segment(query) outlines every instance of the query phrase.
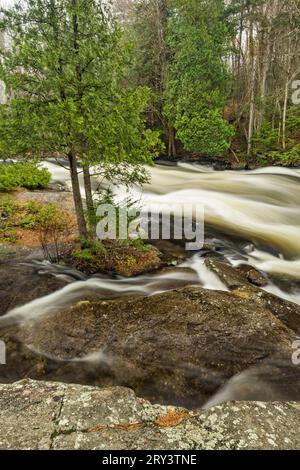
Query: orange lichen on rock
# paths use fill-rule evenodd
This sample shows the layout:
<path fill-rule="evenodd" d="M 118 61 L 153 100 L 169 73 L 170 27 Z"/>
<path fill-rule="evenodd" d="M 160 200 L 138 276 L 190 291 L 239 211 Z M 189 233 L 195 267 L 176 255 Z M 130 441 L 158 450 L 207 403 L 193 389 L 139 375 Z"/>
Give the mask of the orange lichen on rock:
<path fill-rule="evenodd" d="M 110 426 L 106 425 L 101 425 L 95 426 L 86 430 L 85 432 L 90 433 L 96 433 L 101 432 L 109 428 L 114 429 L 123 430 L 127 432 L 132 432 L 139 429 L 143 427 L 142 423 L 136 422 L 138 423 L 126 424 L 118 424 Z"/>
<path fill-rule="evenodd" d="M 180 412 L 178 412 L 173 409 L 170 409 L 166 414 L 161 416 L 154 421 L 154 425 L 155 424 L 161 427 L 174 427 L 180 424 L 184 421 L 190 417 L 189 413 L 184 411 Z"/>

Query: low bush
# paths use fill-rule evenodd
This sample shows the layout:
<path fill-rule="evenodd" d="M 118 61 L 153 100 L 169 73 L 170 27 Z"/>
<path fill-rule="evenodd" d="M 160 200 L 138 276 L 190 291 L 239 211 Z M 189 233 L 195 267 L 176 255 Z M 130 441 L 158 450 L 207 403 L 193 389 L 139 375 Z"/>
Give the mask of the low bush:
<path fill-rule="evenodd" d="M 30 230 L 36 233 L 46 258 L 50 261 L 56 262 L 59 261 L 60 251 L 60 244 L 64 241 L 64 237 L 68 234 L 71 226 L 71 221 L 69 215 L 59 206 L 55 204 L 44 204 L 38 201 L 31 201 L 26 204 L 18 203 L 10 196 L 6 196 L 0 198 L 0 240 L 13 243 L 17 241 L 18 237 L 18 232 L 22 229 Z"/>
<path fill-rule="evenodd" d="M 13 243 L 17 240 L 16 230 L 12 221 L 13 220 L 18 209 L 18 205 L 15 200 L 8 196 L 0 197 L 0 241 L 8 242 Z"/>
<path fill-rule="evenodd" d="M 17 203 L 14 199 L 9 196 L 5 196 L 0 198 L 0 220 L 10 217 L 16 212 L 18 208 L 18 204 Z"/>
<path fill-rule="evenodd" d="M 286 166 L 292 166 L 296 167 L 300 166 L 300 144 L 296 144 L 292 149 L 285 151 L 277 152 L 273 151 L 268 153 L 267 156 L 270 159 L 276 164 L 280 164 Z"/>
<path fill-rule="evenodd" d="M 59 246 L 70 226 L 70 220 L 66 212 L 61 209 L 60 207 L 55 204 L 43 204 L 35 203 L 34 207 L 31 203 L 31 222 L 34 226 L 34 228 L 38 233 L 40 242 L 46 258 L 53 262 L 59 261 L 60 255 L 59 251 Z"/>
<path fill-rule="evenodd" d="M 121 235 L 117 231 L 115 240 L 105 239 L 101 241 L 96 239 L 78 240 L 78 246 L 75 247 L 70 254 L 70 262 L 78 269 L 89 274 L 94 274 L 98 272 L 112 272 L 124 276 L 130 276 L 137 275 L 143 272 L 157 268 L 161 263 L 158 251 L 151 246 L 146 244 L 142 238 L 131 238 L 131 234 L 128 231 L 130 224 L 136 220 L 140 209 L 135 201 L 128 198 L 119 203 L 115 202 L 113 195 L 109 189 L 99 193 L 97 198 L 96 205 L 108 204 L 114 207 L 116 216 L 117 226 L 119 225 L 120 210 L 126 209 L 127 223 L 127 238 L 117 238 Z M 90 219 L 94 225 L 99 222 L 106 216 L 100 217 L 95 215 L 93 219 Z"/>
<path fill-rule="evenodd" d="M 285 151 L 281 150 L 275 150 L 263 153 L 262 154 L 258 153 L 254 154 L 255 162 L 261 165 L 279 165 L 291 167 L 300 167 L 300 144 L 298 144 L 289 149 Z"/>
<path fill-rule="evenodd" d="M 0 191 L 12 191 L 17 189 L 21 187 L 29 189 L 39 189 L 44 188 L 48 186 L 51 180 L 51 175 L 48 170 L 44 168 L 40 168 L 36 165 L 32 163 L 14 163 L 16 164 L 3 165 L 5 164 L 0 165 Z"/>
<path fill-rule="evenodd" d="M 109 272 L 128 277 L 136 275 L 155 269 L 160 266 L 161 262 L 158 250 L 149 245 L 145 245 L 142 241 L 136 242 L 120 240 L 104 240 L 103 242 L 97 241 L 86 241 L 83 246 L 82 243 L 70 253 L 70 258 L 68 261 L 76 268 L 88 274 L 94 274 L 98 272 Z"/>

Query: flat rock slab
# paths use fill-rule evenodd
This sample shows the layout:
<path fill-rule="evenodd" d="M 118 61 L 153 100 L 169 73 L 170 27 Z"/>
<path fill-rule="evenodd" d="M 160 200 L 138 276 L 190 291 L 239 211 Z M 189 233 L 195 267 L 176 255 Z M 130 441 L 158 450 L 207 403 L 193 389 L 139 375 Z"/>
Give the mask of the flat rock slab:
<path fill-rule="evenodd" d="M 263 403 L 251 402 L 229 403 L 206 410 L 187 410 L 180 408 L 152 405 L 148 401 L 136 397 L 133 391 L 122 387 L 103 388 L 26 380 L 12 384 L 0 385 L 0 449 L 84 449 L 123 450 L 144 449 L 149 450 L 244 449 L 300 449 L 299 423 L 300 419 L 300 403 Z"/>

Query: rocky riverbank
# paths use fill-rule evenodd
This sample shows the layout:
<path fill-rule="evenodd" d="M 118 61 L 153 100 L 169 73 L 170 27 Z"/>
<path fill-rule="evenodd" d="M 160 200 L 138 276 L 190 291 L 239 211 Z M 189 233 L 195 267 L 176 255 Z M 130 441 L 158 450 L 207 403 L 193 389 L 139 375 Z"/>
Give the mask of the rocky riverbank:
<path fill-rule="evenodd" d="M 239 257 L 248 241 L 216 235 L 206 236 L 204 249 L 198 255 L 204 265 L 200 275 L 183 248 L 169 241 L 160 241 L 155 245 L 162 254 L 154 267 L 165 266 L 162 270 L 130 279 L 119 280 L 114 271 L 109 275 L 74 270 L 74 265 L 55 266 L 45 263 L 42 252 L 35 247 L 0 245 L 0 314 L 55 292 L 79 280 L 86 281 L 75 286 L 65 305 L 58 307 L 55 300 L 44 303 L 40 310 L 29 306 L 28 312 L 36 310 L 37 314 L 33 319 L 24 318 L 20 323 L 1 325 L 0 338 L 6 345 L 7 365 L 0 365 L 0 396 L 3 430 L 0 434 L 0 448 L 26 448 L 181 449 L 205 449 L 300 448 L 298 435 L 299 405 L 300 389 L 300 367 L 292 363 L 293 345 L 300 335 L 300 306 L 264 291 L 271 277 L 246 263 L 234 268 L 226 256 L 232 245 Z M 211 275 L 217 279 L 215 290 L 206 289 Z M 291 284 L 289 279 L 279 281 Z"/>
<path fill-rule="evenodd" d="M 300 307 L 266 292 L 251 283 L 235 269 L 219 261 L 210 259 L 206 262 L 228 287 L 229 292 L 208 290 L 199 287 L 186 287 L 151 296 L 131 296 L 113 300 L 98 300 L 96 291 L 67 307 L 58 309 L 53 307 L 49 313 L 1 330 L 1 338 L 7 345 L 7 366 L 1 366 L 1 381 L 10 381 L 28 377 L 41 380 L 53 380 L 103 386 L 121 385 L 133 388 L 138 395 L 159 403 L 193 407 L 201 406 L 223 387 L 234 377 L 241 377 L 226 393 L 226 399 L 251 400 L 297 400 L 300 395 L 300 368 L 292 364 L 293 346 L 300 332 Z"/>
<path fill-rule="evenodd" d="M 206 410 L 197 409 L 192 410 L 154 405 L 143 399 L 137 398 L 132 390 L 120 387 L 102 388 L 25 380 L 11 385 L 0 385 L 0 416 L 2 425 L 0 429 L 0 449 L 17 449 L 62 450 L 71 449 L 82 450 L 86 449 L 99 450 L 134 450 L 138 449 L 157 450 L 211 450 L 300 449 L 300 436 L 298 431 L 300 416 L 300 403 L 229 403 Z"/>

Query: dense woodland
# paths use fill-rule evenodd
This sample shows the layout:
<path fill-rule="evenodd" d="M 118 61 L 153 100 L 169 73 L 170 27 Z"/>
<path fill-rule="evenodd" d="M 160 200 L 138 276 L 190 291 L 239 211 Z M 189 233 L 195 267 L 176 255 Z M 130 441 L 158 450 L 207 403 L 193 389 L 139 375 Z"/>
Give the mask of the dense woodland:
<path fill-rule="evenodd" d="M 6 101 L 0 108 L 0 156 L 5 159 L 12 157 L 36 159 L 52 156 L 63 156 L 68 160 L 73 190 L 78 225 L 81 238 L 87 238 L 95 228 L 95 199 L 91 187 L 90 168 L 100 164 L 99 173 L 107 179 L 129 185 L 146 181 L 145 165 L 160 155 L 171 159 L 207 156 L 229 158 L 233 161 L 298 165 L 300 160 L 300 107 L 298 102 L 300 83 L 300 0 L 256 0 L 115 0 L 111 2 L 96 0 L 28 0 L 15 3 L 13 8 L 1 10 L 0 29 L 7 39 L 1 48 L 0 80 L 5 87 Z M 82 166 L 88 217 L 86 217 L 79 185 L 77 164 Z"/>
<path fill-rule="evenodd" d="M 153 91 L 152 105 L 148 112 L 149 125 L 162 131 L 170 157 L 187 152 L 214 155 L 219 155 L 229 152 L 239 159 L 239 154 L 287 163 L 296 163 L 299 159 L 299 134 L 300 114 L 297 97 L 300 62 L 299 45 L 300 35 L 300 2 L 296 0 L 203 0 L 115 0 L 115 10 L 127 37 L 134 45 L 134 65 L 130 72 L 130 80 L 137 85 L 145 85 Z"/>

